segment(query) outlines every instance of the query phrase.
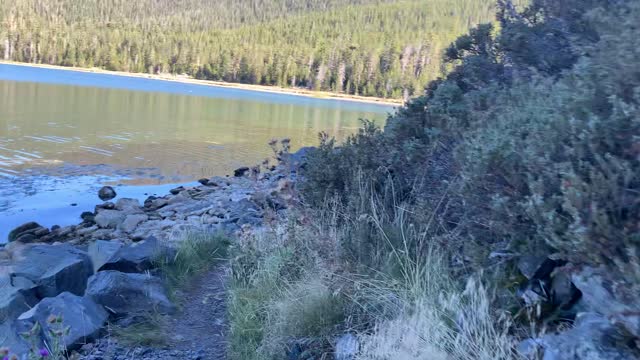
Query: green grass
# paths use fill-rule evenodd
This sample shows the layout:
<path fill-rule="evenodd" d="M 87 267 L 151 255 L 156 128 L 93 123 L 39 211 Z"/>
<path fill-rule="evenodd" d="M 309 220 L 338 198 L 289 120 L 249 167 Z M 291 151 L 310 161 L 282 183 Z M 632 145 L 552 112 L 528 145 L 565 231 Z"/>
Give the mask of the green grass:
<path fill-rule="evenodd" d="M 181 242 L 174 256 L 169 259 L 164 258 L 159 261 L 158 266 L 171 296 L 177 291 L 187 286 L 194 277 L 208 270 L 216 264 L 227 259 L 230 242 L 228 238 L 220 234 L 192 233 L 187 235 Z"/>

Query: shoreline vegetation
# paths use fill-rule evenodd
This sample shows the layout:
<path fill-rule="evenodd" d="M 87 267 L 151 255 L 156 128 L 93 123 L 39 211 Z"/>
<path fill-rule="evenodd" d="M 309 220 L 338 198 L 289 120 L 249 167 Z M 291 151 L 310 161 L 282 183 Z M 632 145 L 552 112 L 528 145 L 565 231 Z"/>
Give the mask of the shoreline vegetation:
<path fill-rule="evenodd" d="M 75 72 L 110 75 L 125 77 L 167 81 L 188 84 L 235 89 L 278 94 L 299 96 L 317 99 L 335 100 L 384 105 L 393 106 L 403 106 L 404 100 L 361 96 L 335 93 L 324 91 L 317 91 L 299 88 L 286 88 L 275 86 L 248 84 L 196 79 L 186 75 L 160 74 L 133 73 L 131 72 L 113 71 L 97 68 L 92 68 L 70 67 L 56 65 L 25 63 L 12 61 L 0 60 L 0 64 L 37 68 L 57 70 L 63 70 Z"/>

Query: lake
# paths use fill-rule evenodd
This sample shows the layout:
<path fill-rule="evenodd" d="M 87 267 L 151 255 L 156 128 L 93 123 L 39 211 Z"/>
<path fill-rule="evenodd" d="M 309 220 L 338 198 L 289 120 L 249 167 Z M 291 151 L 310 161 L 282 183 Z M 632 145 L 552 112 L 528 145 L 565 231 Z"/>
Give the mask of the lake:
<path fill-rule="evenodd" d="M 291 138 L 293 149 L 317 144 L 317 135 L 322 130 L 341 140 L 358 129 L 362 117 L 382 123 L 394 108 L 385 105 L 309 97 L 114 75 L 0 64 L 0 242 L 4 242 L 9 231 L 26 221 L 36 221 L 45 226 L 74 224 L 80 222 L 79 215 L 82 211 L 91 211 L 99 201 L 96 191 L 103 185 L 114 185 L 120 197 L 133 197 L 142 200 L 152 194 L 165 194 L 178 184 L 189 184 L 200 178 L 230 174 L 236 167 L 256 165 L 272 154 L 268 144 L 271 139 Z"/>

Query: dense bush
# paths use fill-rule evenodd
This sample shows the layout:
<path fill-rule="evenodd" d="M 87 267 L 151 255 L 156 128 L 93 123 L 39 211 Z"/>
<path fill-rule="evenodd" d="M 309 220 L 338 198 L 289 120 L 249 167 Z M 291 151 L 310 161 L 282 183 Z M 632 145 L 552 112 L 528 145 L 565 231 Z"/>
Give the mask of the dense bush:
<path fill-rule="evenodd" d="M 518 14 L 508 2 L 502 2 L 498 16 L 500 30 L 484 24 L 460 38 L 447 50 L 445 60 L 456 67 L 446 77 L 429 85 L 427 95 L 413 100 L 389 119 L 384 132 L 369 124 L 339 148 L 327 138 L 312 158 L 303 189 L 308 203 L 316 205 L 336 195 L 343 204 L 352 204 L 352 190 L 364 183 L 382 197 L 391 190 L 400 202 L 386 204 L 410 203 L 412 219 L 417 223 L 432 222 L 428 237 L 443 240 L 442 244 L 467 262 L 482 266 L 492 251 L 559 253 L 573 262 L 607 266 L 616 271 L 628 272 L 639 260 L 640 236 L 637 220 L 640 214 L 639 180 L 640 70 L 637 66 L 640 10 L 637 2 L 605 0 L 557 2 L 538 0 Z"/>

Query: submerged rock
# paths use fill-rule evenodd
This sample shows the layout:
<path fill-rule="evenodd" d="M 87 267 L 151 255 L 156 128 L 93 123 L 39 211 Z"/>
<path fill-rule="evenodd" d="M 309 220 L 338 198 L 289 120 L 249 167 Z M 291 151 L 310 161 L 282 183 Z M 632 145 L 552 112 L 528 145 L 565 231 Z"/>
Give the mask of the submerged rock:
<path fill-rule="evenodd" d="M 98 194 L 99 198 L 103 201 L 107 201 L 112 199 L 116 197 L 118 195 L 117 194 L 114 189 L 110 186 L 103 186 L 98 192 Z"/>
<path fill-rule="evenodd" d="M 82 345 L 96 338 L 108 318 L 108 314 L 103 307 L 97 304 L 90 299 L 85 297 L 77 296 L 68 292 L 64 292 L 55 297 L 44 299 L 33 308 L 19 316 L 17 323 L 20 324 L 21 329 L 29 330 L 33 324 L 38 323 L 42 330 L 41 337 L 51 345 L 55 339 L 50 332 L 63 329 L 68 329 L 68 333 L 62 338 L 62 345 L 70 350 L 77 349 Z M 59 317 L 61 322 L 49 321 L 50 316 Z"/>
<path fill-rule="evenodd" d="M 241 167 L 235 170 L 234 171 L 234 176 L 237 177 L 242 177 L 251 169 L 248 167 Z"/>

